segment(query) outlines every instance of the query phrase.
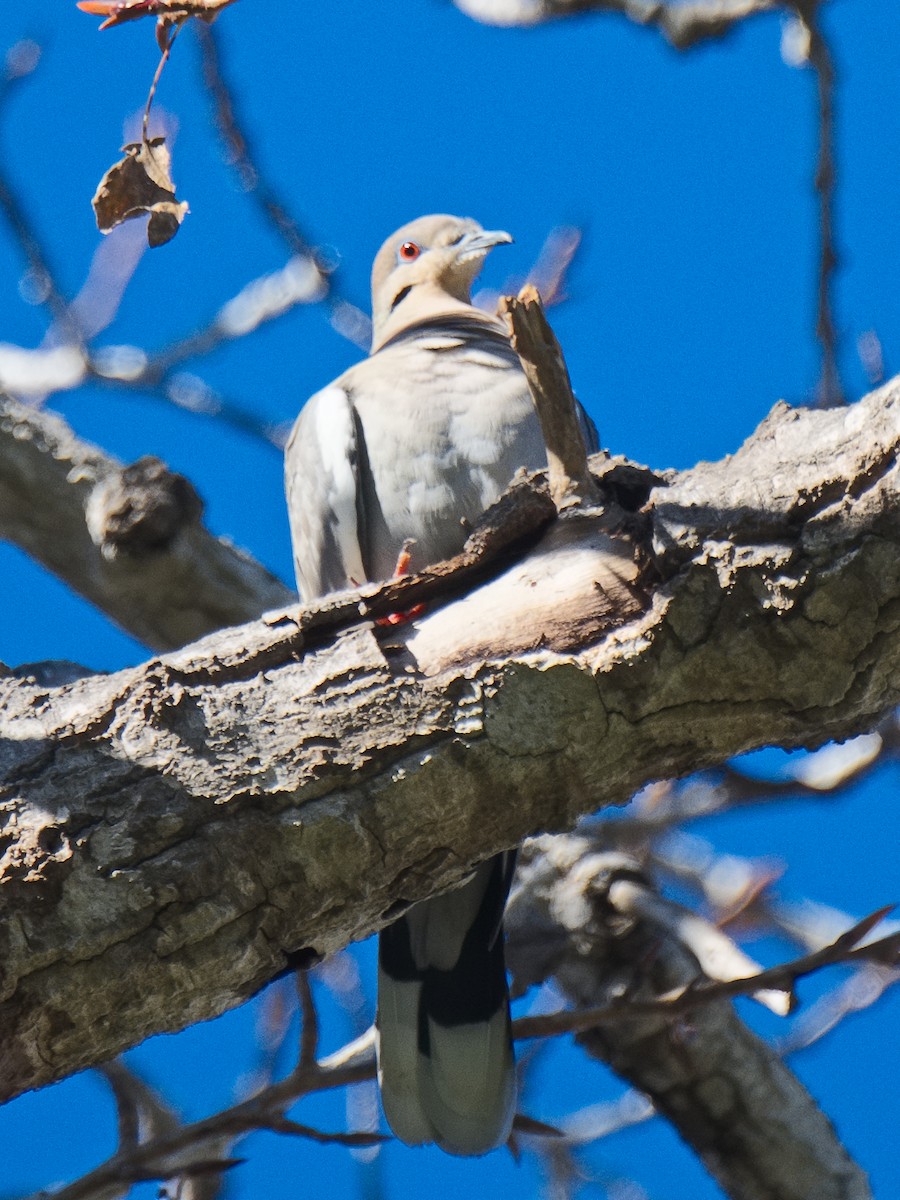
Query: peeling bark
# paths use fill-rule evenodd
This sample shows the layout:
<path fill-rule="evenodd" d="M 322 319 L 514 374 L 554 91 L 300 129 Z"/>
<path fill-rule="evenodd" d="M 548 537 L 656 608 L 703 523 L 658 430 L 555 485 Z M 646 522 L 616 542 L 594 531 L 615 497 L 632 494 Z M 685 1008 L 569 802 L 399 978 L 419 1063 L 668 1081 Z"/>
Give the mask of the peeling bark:
<path fill-rule="evenodd" d="M 780 404 L 738 453 L 718 464 L 702 464 L 658 488 L 625 539 L 610 517 L 561 517 L 530 552 L 469 592 L 388 633 L 358 618 L 358 601 L 338 597 L 317 617 L 233 628 L 132 670 L 50 686 L 37 678 L 0 677 L 0 905 L 0 1070 L 4 1098 L 104 1059 L 153 1032 L 173 1030 L 236 1005 L 282 970 L 368 934 L 406 905 L 460 879 L 472 863 L 539 830 L 566 828 L 580 813 L 623 801 L 649 779 L 686 773 L 764 743 L 806 747 L 860 731 L 900 698 L 900 385 L 894 382 L 848 410 L 793 411 Z M 453 594 L 453 573 L 440 584 Z"/>

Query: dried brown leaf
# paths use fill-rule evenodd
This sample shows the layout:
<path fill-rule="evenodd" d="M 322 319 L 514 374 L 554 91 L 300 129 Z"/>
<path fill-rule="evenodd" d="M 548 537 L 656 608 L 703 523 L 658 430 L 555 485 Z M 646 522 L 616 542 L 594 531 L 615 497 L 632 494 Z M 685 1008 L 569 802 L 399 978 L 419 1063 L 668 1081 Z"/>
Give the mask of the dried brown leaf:
<path fill-rule="evenodd" d="M 149 16 L 168 21 L 181 22 L 193 16 L 211 23 L 222 9 L 232 4 L 236 0 L 78 0 L 77 7 L 83 11 L 106 18 L 100 26 L 101 30 L 123 24 L 129 21 Z"/>
<path fill-rule="evenodd" d="M 163 137 L 123 146 L 124 157 L 113 165 L 102 178 L 92 202 L 100 232 L 107 233 L 124 221 L 148 214 L 150 218 L 147 231 L 149 246 L 154 247 L 167 243 L 174 236 L 189 209 L 187 203 L 177 200 L 170 170 L 170 155 Z"/>

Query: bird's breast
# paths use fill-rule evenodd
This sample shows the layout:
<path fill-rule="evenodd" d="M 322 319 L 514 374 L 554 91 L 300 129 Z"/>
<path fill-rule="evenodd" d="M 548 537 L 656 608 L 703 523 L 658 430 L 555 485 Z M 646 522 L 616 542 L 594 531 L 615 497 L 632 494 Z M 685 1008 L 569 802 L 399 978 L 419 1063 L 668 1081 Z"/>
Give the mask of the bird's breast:
<path fill-rule="evenodd" d="M 518 468 L 536 469 L 546 463 L 546 454 L 527 384 L 515 359 L 489 348 L 467 346 L 463 340 L 447 338 L 441 346 L 398 347 L 396 354 L 380 354 L 378 389 L 361 387 L 354 398 L 365 449 L 361 464 L 367 566 L 370 578 L 385 578 L 393 574 L 399 550 L 406 539 L 415 539 L 411 567 L 416 570 L 460 551 L 469 529 L 504 489 Z"/>

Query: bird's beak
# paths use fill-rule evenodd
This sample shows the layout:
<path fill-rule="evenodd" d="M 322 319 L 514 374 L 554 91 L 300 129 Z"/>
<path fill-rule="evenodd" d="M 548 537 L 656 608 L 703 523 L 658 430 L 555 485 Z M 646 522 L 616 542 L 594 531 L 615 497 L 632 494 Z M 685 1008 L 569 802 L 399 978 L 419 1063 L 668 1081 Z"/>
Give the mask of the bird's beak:
<path fill-rule="evenodd" d="M 501 230 L 488 231 L 483 230 L 465 235 L 457 247 L 459 261 L 465 261 L 472 257 L 485 254 L 496 245 L 500 244 L 513 243 L 513 238 L 509 233 Z"/>

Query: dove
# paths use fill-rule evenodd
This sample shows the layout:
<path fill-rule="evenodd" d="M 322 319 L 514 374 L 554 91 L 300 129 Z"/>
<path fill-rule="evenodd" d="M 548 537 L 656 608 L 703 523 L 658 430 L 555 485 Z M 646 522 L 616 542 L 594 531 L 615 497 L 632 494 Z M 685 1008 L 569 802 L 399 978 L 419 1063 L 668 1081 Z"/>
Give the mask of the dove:
<path fill-rule="evenodd" d="M 286 447 L 285 480 L 298 589 L 304 603 L 367 581 L 387 580 L 400 571 L 415 571 L 460 552 L 468 532 L 521 468 L 546 467 L 546 450 L 527 383 L 502 322 L 471 304 L 471 286 L 491 248 L 513 240 L 507 232 L 486 230 L 472 219 L 433 214 L 402 226 L 380 248 L 372 268 L 372 353 L 305 402 Z M 435 1143 L 453 1155 L 481 1155 L 507 1142 L 516 1110 L 516 1086 L 501 919 L 514 868 L 514 851 L 480 863 L 460 887 L 416 904 L 379 934 L 377 1033 L 379 1083 L 385 1116 L 394 1133 L 407 1144 Z M 596 432 L 582 412 L 588 450 L 596 449 Z"/>

